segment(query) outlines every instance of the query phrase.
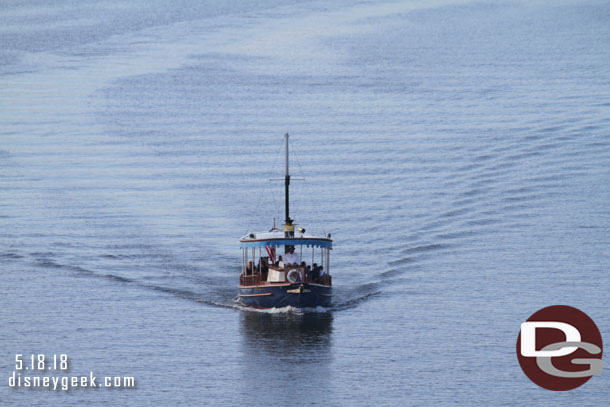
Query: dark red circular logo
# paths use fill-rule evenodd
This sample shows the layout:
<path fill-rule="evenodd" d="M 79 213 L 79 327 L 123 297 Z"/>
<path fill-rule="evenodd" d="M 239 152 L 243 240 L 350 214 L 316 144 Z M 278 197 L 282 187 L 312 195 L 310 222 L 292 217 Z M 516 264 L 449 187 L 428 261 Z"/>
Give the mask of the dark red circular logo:
<path fill-rule="evenodd" d="M 526 322 L 522 323 L 520 332 L 517 339 L 516 350 L 519 363 L 526 376 L 536 384 L 546 389 L 557 391 L 564 391 L 576 388 L 587 382 L 593 375 L 601 373 L 603 366 L 602 358 L 603 346 L 601 335 L 593 320 L 583 312 L 573 307 L 562 305 L 554 305 L 540 310 L 533 314 Z"/>

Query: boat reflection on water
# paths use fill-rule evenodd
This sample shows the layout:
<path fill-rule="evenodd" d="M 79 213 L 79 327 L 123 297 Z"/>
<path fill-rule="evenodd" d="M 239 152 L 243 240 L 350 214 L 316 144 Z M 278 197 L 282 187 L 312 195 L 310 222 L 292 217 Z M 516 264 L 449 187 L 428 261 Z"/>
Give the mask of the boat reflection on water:
<path fill-rule="evenodd" d="M 330 376 L 330 364 L 332 357 L 332 330 L 333 316 L 331 312 L 317 313 L 279 313 L 275 314 L 256 312 L 242 312 L 241 320 L 242 346 L 242 379 L 240 383 L 241 391 L 256 394 L 256 405 L 301 404 L 322 404 L 327 401 L 331 383 Z"/>
<path fill-rule="evenodd" d="M 326 349 L 330 346 L 332 329 L 332 321 L 333 317 L 331 312 L 319 313 L 315 312 L 297 313 L 276 313 L 242 312 L 242 331 L 247 345 L 263 351 L 268 347 L 271 354 L 276 354 L 280 351 L 291 353 L 311 352 L 315 348 Z"/>

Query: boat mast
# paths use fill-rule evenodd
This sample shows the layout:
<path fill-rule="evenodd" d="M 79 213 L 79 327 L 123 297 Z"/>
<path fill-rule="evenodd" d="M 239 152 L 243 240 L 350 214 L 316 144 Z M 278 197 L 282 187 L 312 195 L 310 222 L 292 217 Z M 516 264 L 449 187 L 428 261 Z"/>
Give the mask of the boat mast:
<path fill-rule="evenodd" d="M 288 145 L 289 135 L 287 132 L 284 137 L 285 139 L 285 223 L 288 224 L 293 223 L 289 216 L 289 187 L 290 183 L 289 166 L 289 147 Z"/>
<path fill-rule="evenodd" d="M 289 165 L 289 135 L 287 132 L 284 137 L 285 139 L 285 223 L 284 228 L 286 237 L 294 237 L 294 228 L 293 221 L 289 215 L 289 188 L 290 184 Z"/>

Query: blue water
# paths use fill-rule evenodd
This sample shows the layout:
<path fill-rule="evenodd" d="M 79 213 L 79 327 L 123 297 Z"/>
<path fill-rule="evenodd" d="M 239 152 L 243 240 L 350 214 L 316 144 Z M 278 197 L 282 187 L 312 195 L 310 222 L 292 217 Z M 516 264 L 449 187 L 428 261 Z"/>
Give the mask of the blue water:
<path fill-rule="evenodd" d="M 0 3 L 0 405 L 328 405 L 607 406 L 610 378 L 607 370 L 577 390 L 558 394 L 536 387 L 520 370 L 514 348 L 520 324 L 541 307 L 562 303 L 580 308 L 596 322 L 605 340 L 610 341 L 610 210 L 610 5 L 595 1 L 529 2 L 236 2 L 99 2 L 66 0 L 50 3 L 30 1 Z M 282 219 L 282 184 L 267 181 L 282 174 L 281 136 L 289 131 L 294 149 L 293 174 L 306 180 L 294 182 L 292 216 L 311 232 L 332 233 L 335 245 L 331 258 L 335 295 L 333 308 L 303 313 L 287 310 L 264 313 L 243 310 L 235 304 L 241 259 L 237 240 L 247 231 L 269 230 L 275 217 Z M 127 375 L 136 377 L 137 389 L 74 389 L 68 392 L 8 387 L 16 354 L 68 354 L 71 374 Z"/>

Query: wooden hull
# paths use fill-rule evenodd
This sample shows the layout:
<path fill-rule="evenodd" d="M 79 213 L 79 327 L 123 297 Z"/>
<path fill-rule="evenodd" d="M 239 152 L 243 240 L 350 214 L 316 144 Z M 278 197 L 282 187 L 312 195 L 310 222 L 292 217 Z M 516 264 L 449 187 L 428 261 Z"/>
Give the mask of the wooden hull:
<path fill-rule="evenodd" d="M 279 308 L 289 306 L 297 308 L 314 308 L 318 306 L 327 307 L 331 306 L 332 296 L 332 287 L 320 284 L 302 283 L 295 283 L 291 284 L 286 283 L 282 284 L 267 284 L 251 286 L 239 286 L 239 299 L 240 303 L 246 306 L 257 308 Z"/>

